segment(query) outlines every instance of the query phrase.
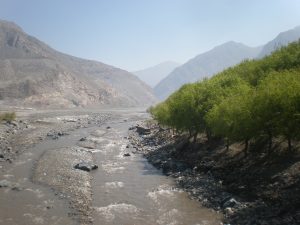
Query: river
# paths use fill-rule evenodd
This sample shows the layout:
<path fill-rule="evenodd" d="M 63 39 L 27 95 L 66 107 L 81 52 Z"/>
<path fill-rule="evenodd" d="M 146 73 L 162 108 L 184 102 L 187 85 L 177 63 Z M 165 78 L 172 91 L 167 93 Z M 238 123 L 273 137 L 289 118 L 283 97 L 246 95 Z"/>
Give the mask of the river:
<path fill-rule="evenodd" d="M 77 129 L 72 131 L 56 140 L 45 139 L 19 156 L 16 161 L 1 170 L 0 179 L 10 182 L 9 188 L 0 188 L 0 224 L 85 224 L 108 225 L 112 224 L 121 225 L 152 225 L 156 224 L 169 225 L 220 225 L 221 218 L 220 214 L 201 206 L 199 202 L 190 199 L 186 193 L 176 187 L 174 181 L 149 164 L 140 154 L 134 154 L 134 149 L 128 148 L 128 128 L 140 121 L 147 118 L 147 114 L 142 112 L 121 111 L 119 112 L 112 112 L 113 116 L 100 125 Z M 98 165 L 99 169 L 88 172 L 76 170 L 71 165 L 83 159 L 92 161 Z M 91 213 L 78 213 L 76 207 Z M 83 194 L 91 197 L 84 198 L 79 195 Z M 86 220 L 78 217 L 90 217 Z M 83 137 L 85 141 L 78 141 Z M 126 157 L 124 153 L 129 153 Z M 59 171 L 65 167 L 64 171 Z"/>

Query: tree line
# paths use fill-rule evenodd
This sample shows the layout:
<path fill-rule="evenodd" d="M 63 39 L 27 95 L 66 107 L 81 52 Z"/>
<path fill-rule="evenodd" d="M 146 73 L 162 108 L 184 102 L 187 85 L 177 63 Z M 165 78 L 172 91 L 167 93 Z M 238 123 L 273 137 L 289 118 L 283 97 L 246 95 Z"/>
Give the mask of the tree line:
<path fill-rule="evenodd" d="M 268 149 L 271 151 L 274 138 L 279 137 L 284 137 L 287 142 L 290 152 L 293 148 L 292 141 L 300 139 L 300 40 L 279 49 L 263 59 L 250 60 L 246 60 L 236 66 L 227 69 L 217 74 L 209 79 L 204 79 L 198 82 L 184 85 L 178 90 L 171 95 L 163 102 L 149 109 L 153 117 L 161 124 L 172 128 L 180 132 L 188 132 L 190 137 L 194 136 L 195 140 L 199 133 L 205 133 L 209 142 L 213 136 L 225 139 L 228 147 L 230 143 L 239 142 L 245 142 L 245 154 L 248 150 L 249 142 L 258 138 L 265 138 L 268 143 Z"/>

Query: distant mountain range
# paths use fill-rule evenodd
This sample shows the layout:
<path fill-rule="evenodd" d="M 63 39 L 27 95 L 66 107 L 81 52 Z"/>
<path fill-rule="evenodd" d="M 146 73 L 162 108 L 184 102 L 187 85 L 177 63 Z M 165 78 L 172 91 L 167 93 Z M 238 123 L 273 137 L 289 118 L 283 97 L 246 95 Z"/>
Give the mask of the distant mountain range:
<path fill-rule="evenodd" d="M 276 38 L 264 45 L 261 51 L 257 57 L 257 58 L 261 58 L 272 53 L 274 51 L 279 48 L 297 40 L 300 38 L 300 26 L 298 26 L 293 29 L 280 33 Z"/>
<path fill-rule="evenodd" d="M 147 84 L 152 87 L 153 87 L 158 84 L 161 80 L 174 70 L 176 67 L 180 66 L 180 64 L 176 62 L 168 61 L 164 62 L 159 64 L 143 70 L 131 72 L 134 74 Z"/>
<path fill-rule="evenodd" d="M 24 33 L 20 27 L 10 22 L 0 20 L 0 100 L 9 103 L 14 102 L 18 104 L 30 106 L 56 107 L 94 106 L 101 105 L 124 106 L 135 106 L 148 105 L 154 103 L 156 99 L 150 87 L 140 80 L 134 75 L 126 71 L 95 61 L 87 60 L 78 58 L 58 52 L 35 38 Z"/>
<path fill-rule="evenodd" d="M 152 90 L 145 82 L 154 88 L 155 95 L 162 100 L 186 83 L 194 82 L 213 75 L 246 59 L 262 58 L 281 47 L 300 38 L 300 26 L 288 31 L 280 33 L 277 37 L 263 46 L 254 48 L 233 41 L 225 43 L 195 57 L 182 65 L 172 62 L 165 62 L 147 69 L 134 72 L 138 77 L 124 70 L 95 61 L 82 59 L 61 53 L 57 51 L 35 38 L 26 34 L 22 29 L 13 23 L 0 20 L 0 102 L 29 106 L 54 107 L 99 106 L 103 105 L 118 106 L 140 106 L 153 104 L 157 100 Z"/>
<path fill-rule="evenodd" d="M 246 59 L 251 59 L 264 57 L 282 46 L 284 46 L 291 42 L 298 40 L 300 37 L 300 26 L 299 26 L 291 30 L 281 33 L 274 39 L 263 46 L 252 48 L 240 43 L 233 42 L 231 41 L 216 47 L 209 51 L 199 55 L 173 70 L 170 74 L 158 83 L 154 88 L 155 95 L 161 100 L 163 100 L 169 96 L 173 92 L 179 88 L 184 84 L 194 82 L 213 75 L 227 68 L 235 65 Z"/>

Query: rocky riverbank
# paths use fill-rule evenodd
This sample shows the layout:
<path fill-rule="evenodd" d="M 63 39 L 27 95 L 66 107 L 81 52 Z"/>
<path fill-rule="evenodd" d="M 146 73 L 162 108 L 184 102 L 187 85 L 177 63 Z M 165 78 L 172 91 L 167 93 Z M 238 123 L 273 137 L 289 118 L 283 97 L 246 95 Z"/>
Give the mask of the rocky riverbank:
<path fill-rule="evenodd" d="M 282 225 L 295 225 L 300 223 L 300 216 L 299 205 L 300 193 L 299 188 L 300 166 L 299 153 L 296 152 L 292 155 L 276 152 L 276 156 L 269 157 L 262 153 L 258 152 L 244 156 L 242 152 L 239 144 L 234 145 L 228 150 L 226 150 L 225 144 L 220 141 L 216 141 L 209 145 L 205 139 L 200 137 L 195 143 L 190 142 L 186 135 L 172 135 L 170 130 L 161 128 L 154 123 L 146 122 L 131 128 L 130 141 L 136 152 L 142 153 L 148 160 L 152 164 L 163 171 L 163 173 L 175 179 L 178 186 L 189 193 L 191 198 L 197 199 L 204 206 L 211 208 L 224 214 L 224 223 L 234 225 L 263 225 L 267 224 Z"/>
<path fill-rule="evenodd" d="M 9 122 L 3 120 L 0 124 L 0 162 L 4 163 L 5 162 L 11 163 L 16 157 L 16 156 L 35 144 L 47 139 L 57 139 L 64 135 L 68 135 L 68 132 L 81 128 L 88 127 L 92 125 L 98 125 L 102 123 L 111 116 L 107 114 L 103 114 L 80 112 L 75 113 L 69 112 L 58 112 L 56 116 L 55 116 L 50 113 L 33 113 L 29 116 L 23 116 L 24 113 L 18 113 L 16 120 Z"/>
<path fill-rule="evenodd" d="M 103 113 L 60 111 L 55 112 L 23 113 L 17 113 L 17 120 L 10 122 L 1 122 L 0 127 L 0 195 L 2 194 L 0 208 L 0 223 L 11 224 L 36 224 L 36 221 L 45 224 L 72 224 L 76 223 L 85 224 L 92 224 L 92 190 L 91 185 L 92 175 L 88 172 L 74 167 L 83 163 L 87 165 L 95 163 L 91 152 L 87 151 L 84 147 L 77 145 L 82 133 L 98 128 L 105 123 L 108 119 L 114 116 L 109 113 Z M 18 207 L 9 204 L 18 195 Z M 30 192 L 31 198 L 27 200 L 28 192 Z M 4 212 L 11 207 L 14 208 L 8 212 Z M 65 207 L 64 203 L 68 203 L 69 207 Z M 31 205 L 31 207 L 24 207 L 24 205 Z"/>

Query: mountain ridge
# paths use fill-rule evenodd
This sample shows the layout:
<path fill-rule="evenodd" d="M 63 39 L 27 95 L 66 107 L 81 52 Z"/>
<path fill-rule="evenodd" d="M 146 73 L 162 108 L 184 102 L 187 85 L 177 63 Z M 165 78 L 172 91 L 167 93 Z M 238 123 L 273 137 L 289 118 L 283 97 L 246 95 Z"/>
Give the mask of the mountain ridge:
<path fill-rule="evenodd" d="M 261 58 L 272 53 L 274 51 L 283 46 L 285 46 L 290 43 L 299 39 L 300 37 L 300 25 L 298 26 L 297 26 L 292 29 L 282 32 L 281 32 L 273 39 L 265 44 L 262 50 L 259 54 L 257 58 Z"/>
<path fill-rule="evenodd" d="M 135 71 L 132 72 L 132 73 L 139 77 L 139 78 L 150 86 L 153 87 L 158 84 L 158 83 L 172 71 L 177 67 L 181 65 L 180 64 L 176 62 L 170 61 L 166 61 L 155 65 L 141 70 Z"/>
<path fill-rule="evenodd" d="M 256 48 L 249 47 L 241 43 L 230 41 L 223 44 L 217 46 L 208 51 L 198 55 L 191 59 L 181 66 L 177 68 L 173 71 L 164 79 L 160 83 L 154 87 L 154 91 L 157 97 L 162 100 L 166 98 L 169 94 L 177 89 L 182 85 L 186 83 L 194 82 L 203 78 L 211 76 L 216 73 L 219 72 L 228 67 L 238 63 L 248 58 L 252 58 L 260 51 L 260 47 Z M 228 61 L 224 61 L 225 58 Z"/>
<path fill-rule="evenodd" d="M 173 71 L 165 78 L 158 83 L 154 88 L 154 93 L 160 100 L 164 100 L 166 98 L 173 92 L 179 88 L 184 84 L 198 81 L 206 77 L 209 77 L 229 67 L 236 65 L 246 59 L 252 59 L 261 58 L 271 53 L 282 46 L 285 46 L 289 43 L 298 40 L 300 37 L 300 26 L 296 26 L 295 28 L 279 33 L 274 39 L 261 46 L 255 47 L 250 47 L 242 43 L 231 41 L 222 44 L 215 47 L 210 50 L 200 54 L 189 60 Z M 238 49 L 242 50 L 242 53 L 239 57 L 234 51 Z M 233 54 L 234 52 L 234 57 L 227 57 Z"/>

